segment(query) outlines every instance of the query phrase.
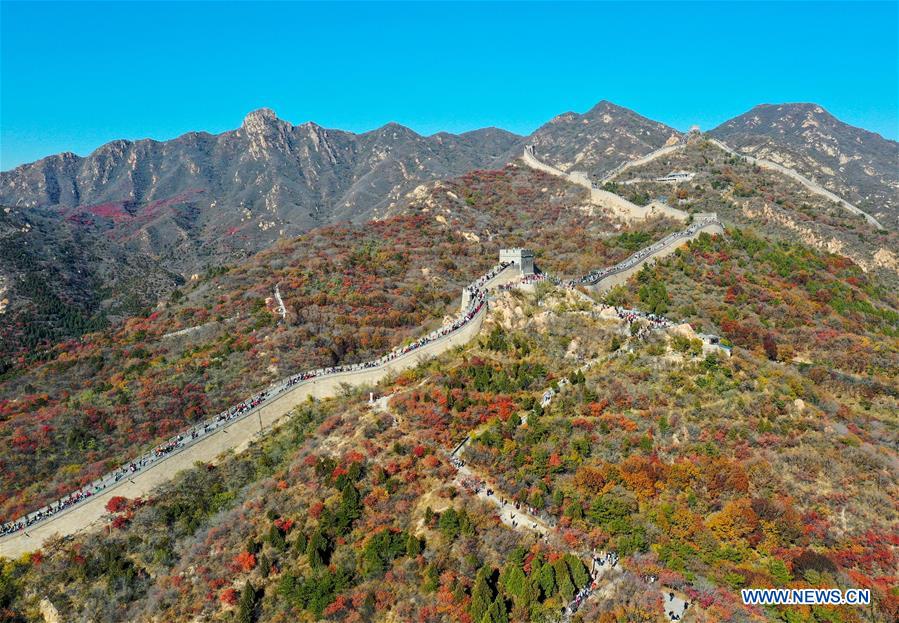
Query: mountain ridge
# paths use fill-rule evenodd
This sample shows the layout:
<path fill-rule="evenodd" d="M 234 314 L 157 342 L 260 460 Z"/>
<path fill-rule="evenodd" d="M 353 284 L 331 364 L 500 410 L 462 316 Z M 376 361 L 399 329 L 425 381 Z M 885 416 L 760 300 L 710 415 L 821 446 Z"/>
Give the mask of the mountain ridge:
<path fill-rule="evenodd" d="M 4 325 L 27 322 L 38 307 L 17 283 L 32 282 L 31 292 L 48 292 L 53 300 L 73 301 L 90 324 L 151 308 L 187 279 L 247 258 L 279 241 L 321 226 L 346 221 L 361 223 L 386 217 L 422 184 L 449 179 L 476 170 L 500 168 L 520 157 L 525 146 L 532 145 L 544 162 L 565 171 L 580 171 L 596 181 L 612 169 L 683 139 L 682 132 L 604 99 L 583 113 L 570 111 L 557 115 L 525 138 L 499 128 L 482 128 L 458 134 L 439 132 L 426 137 L 394 121 L 360 134 L 322 127 L 311 120 L 294 126 L 267 107 L 250 111 L 237 128 L 216 134 L 195 130 L 164 142 L 152 138 L 110 141 L 84 157 L 66 151 L 0 174 L 0 205 L 8 218 L 0 220 L 0 233 L 18 246 L 0 262 L 0 279 L 7 285 Z M 889 166 L 899 158 L 899 145 L 838 121 L 816 104 L 761 105 L 709 132 L 743 153 L 795 166 L 798 171 L 876 216 L 891 230 L 899 213 L 899 182 Z M 101 280 L 95 296 L 87 296 L 77 262 L 59 271 L 49 269 L 48 257 L 78 258 L 80 253 L 61 253 L 60 243 L 73 235 L 96 262 L 89 272 Z M 126 302 L 121 283 L 132 283 L 141 264 L 156 276 L 142 288 L 128 290 Z M 60 336 L 52 322 L 45 333 Z M 839 159 L 849 159 L 842 171 Z"/>
<path fill-rule="evenodd" d="M 787 104 L 760 104 L 712 129 L 709 134 L 725 142 L 735 150 L 794 169 L 871 214 L 892 230 L 899 221 L 899 144 L 876 133 L 843 122 L 819 105 L 812 103 L 791 103 Z"/>
<path fill-rule="evenodd" d="M 252 115 L 263 112 L 271 113 L 274 119 L 289 124 L 294 128 L 309 126 L 331 132 L 336 132 L 358 136 L 368 135 L 391 126 L 400 127 L 417 136 L 424 138 L 432 138 L 440 136 L 460 137 L 493 131 L 522 139 L 532 136 L 544 127 L 561 121 L 568 117 L 585 117 L 603 108 L 609 108 L 628 113 L 645 120 L 665 126 L 681 136 L 687 132 L 644 116 L 632 110 L 604 98 L 582 114 L 572 110 L 559 113 L 529 134 L 520 134 L 495 125 L 487 126 L 459 132 L 443 130 L 428 134 L 418 132 L 410 127 L 395 121 L 390 121 L 369 130 L 357 132 L 324 126 L 312 120 L 294 124 L 280 117 L 270 107 L 261 107 L 253 110 L 245 115 L 241 125 Z M 6 174 L 56 159 L 86 159 L 98 153 L 106 147 L 118 143 L 129 145 L 144 143 L 152 143 L 163 144 L 195 136 L 213 137 L 234 132 L 241 128 L 237 128 L 216 133 L 204 130 L 190 130 L 168 139 L 160 139 L 149 137 L 133 139 L 118 138 L 105 142 L 84 155 L 67 150 L 44 156 L 35 160 L 19 164 L 0 172 Z M 709 132 L 715 134 L 736 120 L 751 113 L 773 109 L 793 108 L 812 109 L 820 109 L 829 117 L 848 127 L 871 135 L 889 143 L 899 144 L 877 132 L 844 122 L 815 102 L 785 102 L 783 103 L 760 103 L 746 111 L 713 127 Z"/>

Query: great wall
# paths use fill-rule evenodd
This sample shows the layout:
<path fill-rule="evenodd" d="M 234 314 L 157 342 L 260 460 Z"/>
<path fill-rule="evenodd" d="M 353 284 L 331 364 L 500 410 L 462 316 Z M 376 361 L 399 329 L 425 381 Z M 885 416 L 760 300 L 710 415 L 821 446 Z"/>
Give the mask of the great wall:
<path fill-rule="evenodd" d="M 844 209 L 856 215 L 864 217 L 867 222 L 878 229 L 886 229 L 874 217 L 842 198 L 794 170 L 768 160 L 757 158 L 741 152 L 736 151 L 717 139 L 708 138 L 709 142 L 732 156 L 744 159 L 748 162 L 764 169 L 774 171 L 784 175 L 803 185 L 806 189 L 835 203 Z"/>
<path fill-rule="evenodd" d="M 501 264 L 463 290 L 462 316 L 483 298 L 483 303 L 455 328 L 441 336 L 435 332 L 421 339 L 424 345 L 397 355 L 389 353 L 378 360 L 335 371 L 324 369 L 289 377 L 269 387 L 255 397 L 264 397 L 250 407 L 234 415 L 234 407 L 192 427 L 168 442 L 171 451 L 160 455 L 152 451 L 115 471 L 106 475 L 79 490 L 89 492 L 84 498 L 65 506 L 60 501 L 33 512 L 17 521 L 24 525 L 0 538 L 0 555 L 10 557 L 37 549 L 51 536 L 69 536 L 90 528 L 106 515 L 105 504 L 111 496 L 138 497 L 146 495 L 180 471 L 191 467 L 197 462 L 212 462 L 223 453 L 242 449 L 258 435 L 275 426 L 296 406 L 311 398 L 320 399 L 336 396 L 344 387 L 358 387 L 377 384 L 388 376 L 419 365 L 429 359 L 469 342 L 479 332 L 488 309 L 486 298 L 481 295 L 519 279 L 527 272 L 533 271 L 533 253 L 524 249 L 508 249 L 501 252 Z M 705 231 L 723 232 L 717 219 L 710 218 L 669 236 L 610 268 L 600 280 L 590 285 L 590 289 L 599 292 L 621 281 L 647 263 L 671 253 L 681 244 Z"/>
<path fill-rule="evenodd" d="M 82 488 L 89 495 L 65 508 L 59 501 L 16 521 L 34 521 L 23 528 L 0 537 L 0 556 L 15 556 L 36 549 L 50 536 L 68 536 L 90 528 L 106 515 L 105 504 L 113 494 L 128 497 L 144 496 L 182 470 L 190 468 L 197 462 L 212 462 L 223 453 L 244 448 L 258 435 L 275 426 L 296 406 L 311 398 L 322 399 L 337 395 L 343 388 L 374 385 L 391 375 L 419 365 L 427 360 L 468 342 L 479 332 L 488 309 L 487 300 L 457 327 L 442 335 L 431 334 L 421 339 L 424 345 L 398 355 L 389 353 L 378 360 L 338 370 L 317 370 L 281 380 L 256 396 L 263 396 L 247 410 L 225 417 L 229 410 L 195 426 L 168 442 L 173 451 L 160 455 L 150 452 L 132 462 L 137 469 L 123 467 Z M 723 227 L 714 214 L 688 216 L 675 209 L 677 219 L 693 218 L 694 222 L 686 229 L 669 235 L 614 266 L 594 272 L 580 280 L 578 284 L 595 293 L 601 293 L 626 280 L 644 265 L 673 253 L 679 246 L 703 233 L 723 233 Z M 533 271 L 533 253 L 522 248 L 501 251 L 498 271 L 462 290 L 462 314 L 478 301 L 472 298 L 476 289 L 487 293 Z M 616 213 L 627 212 L 630 218 L 650 216 L 658 212 L 653 208 L 637 206 L 618 196 L 597 188 L 581 173 L 567 174 L 538 160 L 531 147 L 522 154 L 527 166 L 570 179 L 579 185 L 589 188 L 592 200 Z M 677 145 L 665 147 L 642 158 L 645 162 L 675 150 Z M 284 319 L 286 312 L 280 300 L 278 314 Z M 55 505 L 57 512 L 49 513 Z"/>
<path fill-rule="evenodd" d="M 179 472 L 193 467 L 197 462 L 213 463 L 229 452 L 240 452 L 254 440 L 286 419 L 294 408 L 307 400 L 333 397 L 346 388 L 375 385 L 389 376 L 422 364 L 427 360 L 469 342 L 479 333 L 488 310 L 488 292 L 528 282 L 535 272 L 533 251 L 526 249 L 501 249 L 499 264 L 463 290 L 460 315 L 449 331 L 442 334 L 438 330 L 419 340 L 422 345 L 397 355 L 398 348 L 375 361 L 351 366 L 337 371 L 322 369 L 283 379 L 257 395 L 264 398 L 236 416 L 225 417 L 232 409 L 193 427 L 172 440 L 175 450 L 155 458 L 152 452 L 130 463 L 141 467 L 132 473 L 123 467 L 92 483 L 90 496 L 22 529 L 0 537 L 0 556 L 16 557 L 39 548 L 49 539 L 70 536 L 92 529 L 107 516 L 106 504 L 113 495 L 134 498 L 146 496 Z M 611 267 L 594 271 L 578 280 L 565 283 L 556 278 L 548 277 L 593 303 L 577 286 L 599 293 L 626 279 L 643 266 L 675 251 L 679 246 L 703 233 L 722 233 L 724 228 L 713 213 L 691 217 L 696 220 L 686 229 L 671 234 Z M 594 596 L 611 593 L 624 572 L 612 573 L 618 557 L 606 568 L 595 553 L 586 555 L 591 562 L 591 579 L 564 608 L 562 621 L 568 621 L 573 613 Z M 514 530 L 533 530 L 547 538 L 554 524 L 520 510 L 507 516 L 499 506 L 499 519 Z M 461 485 L 477 476 L 459 462 L 456 482 Z M 286 317 L 286 310 L 276 285 L 277 311 L 283 322 Z M 498 505 L 498 500 L 485 494 L 486 489 L 474 493 Z M 464 441 L 450 456 L 455 465 L 457 452 L 465 446 Z M 584 552 L 571 551 L 581 559 Z M 27 516 L 39 515 L 46 507 Z"/>
<path fill-rule="evenodd" d="M 638 206 L 615 194 L 597 187 L 613 180 L 629 169 L 647 164 L 659 158 L 675 153 L 686 146 L 690 137 L 699 135 L 698 129 L 691 129 L 690 132 L 680 137 L 676 143 L 666 145 L 634 160 L 627 161 L 604 173 L 599 179 L 598 184 L 592 183 L 584 172 L 565 172 L 538 159 L 532 145 L 527 147 L 523 156 L 524 162 L 533 168 L 564 178 L 591 191 L 591 200 L 597 205 L 608 207 L 627 220 L 648 217 L 658 212 L 683 221 L 685 213 L 658 202 L 653 202 L 645 206 Z M 758 167 L 784 175 L 800 184 L 809 191 L 833 202 L 854 215 L 861 216 L 871 225 L 879 229 L 885 229 L 876 218 L 812 180 L 792 169 L 769 160 L 758 158 L 734 149 L 718 139 L 703 137 L 711 144 L 733 157 L 741 158 Z"/>
<path fill-rule="evenodd" d="M 295 407 L 310 398 L 321 399 L 336 396 L 344 386 L 357 387 L 376 384 L 388 376 L 419 365 L 424 361 L 468 342 L 478 333 L 487 311 L 486 300 L 469 297 L 473 312 L 465 316 L 465 307 L 458 327 L 442 335 L 436 331 L 420 339 L 428 341 L 419 347 L 397 354 L 400 348 L 372 362 L 352 365 L 348 370 L 333 371 L 321 369 L 285 378 L 241 404 L 249 403 L 261 395 L 265 397 L 250 408 L 230 417 L 235 412 L 233 407 L 186 430 L 162 446 L 175 448 L 161 456 L 152 450 L 128 464 L 137 467 L 134 471 L 124 466 L 81 488 L 86 495 L 70 505 L 63 505 L 61 500 L 37 510 L 9 524 L 22 523 L 23 527 L 0 537 L 0 556 L 12 557 L 39 548 L 44 540 L 54 535 L 69 536 L 87 528 L 106 515 L 105 504 L 113 494 L 128 497 L 141 497 L 171 478 L 176 472 L 192 467 L 196 461 L 211 462 L 224 452 L 243 447 L 258 434 L 274 426 Z M 509 264 L 496 266 L 488 278 L 475 281 L 484 293 L 519 277 L 522 273 Z M 474 284 L 464 289 L 469 294 Z"/>
<path fill-rule="evenodd" d="M 625 260 L 614 266 L 591 273 L 580 280 L 581 284 L 594 293 L 601 293 L 627 281 L 629 277 L 641 269 L 648 260 L 656 261 L 673 253 L 686 242 L 695 239 L 703 233 L 718 234 L 724 234 L 724 229 L 716 214 L 710 213 L 694 214 L 694 222 L 686 229 L 669 235 L 646 248 L 639 251 Z"/>
<path fill-rule="evenodd" d="M 639 206 L 618 195 L 600 188 L 590 181 L 586 173 L 577 171 L 571 172 L 565 172 L 538 159 L 533 146 L 527 146 L 522 156 L 523 161 L 530 167 L 558 177 L 562 177 L 572 183 L 587 189 L 591 203 L 609 210 L 615 215 L 627 222 L 644 219 L 658 215 L 666 216 L 677 220 L 684 221 L 688 220 L 690 214 L 659 202 L 653 202 L 645 206 Z"/>

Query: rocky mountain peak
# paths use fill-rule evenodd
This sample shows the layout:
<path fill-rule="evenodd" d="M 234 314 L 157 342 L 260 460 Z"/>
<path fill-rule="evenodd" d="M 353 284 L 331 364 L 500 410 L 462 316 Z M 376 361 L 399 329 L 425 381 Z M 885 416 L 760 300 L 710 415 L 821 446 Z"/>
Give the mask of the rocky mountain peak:
<path fill-rule="evenodd" d="M 632 113 L 632 111 L 604 99 L 600 101 L 584 114 L 585 116 L 598 114 L 601 113 Z"/>
<path fill-rule="evenodd" d="M 784 103 L 759 105 L 711 130 L 711 135 L 722 140 L 734 148 L 757 157 L 767 159 L 796 170 L 871 214 L 882 223 L 895 223 L 899 198 L 899 179 L 895 163 L 899 160 L 899 144 L 872 132 L 846 124 L 816 103 Z"/>
<path fill-rule="evenodd" d="M 603 99 L 585 113 L 568 112 L 556 117 L 533 133 L 528 139 L 547 162 L 565 171 L 577 169 L 591 175 L 599 175 L 624 161 L 638 157 L 661 147 L 673 137 L 680 136 L 675 129 L 641 116 L 633 111 Z"/>
<path fill-rule="evenodd" d="M 287 123 L 280 119 L 272 109 L 268 108 L 260 108 L 247 114 L 242 123 L 242 128 L 250 134 L 259 133 L 271 128 L 286 124 Z"/>
<path fill-rule="evenodd" d="M 415 131 L 405 126 L 393 121 L 392 120 L 374 131 L 379 136 L 390 139 L 415 139 L 421 137 Z"/>
<path fill-rule="evenodd" d="M 786 103 L 784 104 L 763 104 L 755 107 L 743 115 L 746 125 L 753 127 L 765 124 L 775 127 L 793 127 L 798 126 L 807 127 L 811 125 L 831 125 L 839 123 L 829 112 L 819 105 L 812 103 Z"/>

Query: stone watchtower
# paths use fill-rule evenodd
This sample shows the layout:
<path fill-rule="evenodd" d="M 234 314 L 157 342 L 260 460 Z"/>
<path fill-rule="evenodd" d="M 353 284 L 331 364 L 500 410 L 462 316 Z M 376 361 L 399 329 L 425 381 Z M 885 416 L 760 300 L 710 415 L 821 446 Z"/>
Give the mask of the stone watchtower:
<path fill-rule="evenodd" d="M 534 265 L 534 251 L 522 248 L 512 248 L 510 249 L 501 249 L 499 255 L 499 262 L 509 262 L 517 265 L 521 272 L 522 276 L 531 275 L 535 274 Z"/>

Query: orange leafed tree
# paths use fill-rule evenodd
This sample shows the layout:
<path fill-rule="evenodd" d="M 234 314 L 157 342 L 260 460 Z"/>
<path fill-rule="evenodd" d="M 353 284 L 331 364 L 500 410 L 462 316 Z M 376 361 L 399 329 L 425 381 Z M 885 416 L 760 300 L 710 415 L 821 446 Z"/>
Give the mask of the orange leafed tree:
<path fill-rule="evenodd" d="M 236 566 L 243 571 L 248 572 L 255 568 L 257 561 L 255 555 L 247 551 L 242 551 L 236 556 L 234 561 Z"/>

